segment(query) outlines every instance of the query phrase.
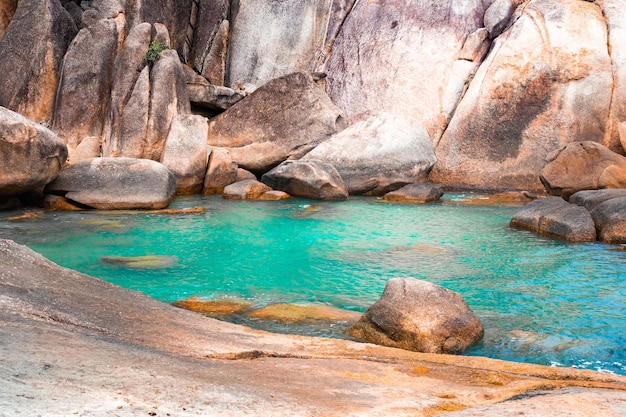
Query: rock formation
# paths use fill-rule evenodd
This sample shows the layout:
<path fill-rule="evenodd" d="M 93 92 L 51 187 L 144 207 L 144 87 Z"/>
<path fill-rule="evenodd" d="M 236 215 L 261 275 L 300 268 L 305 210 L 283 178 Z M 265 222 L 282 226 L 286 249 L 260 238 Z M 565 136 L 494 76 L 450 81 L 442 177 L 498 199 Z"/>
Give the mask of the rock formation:
<path fill-rule="evenodd" d="M 336 169 L 330 164 L 319 161 L 310 160 L 304 161 L 286 161 L 262 176 L 262 181 L 274 189 L 282 191 L 294 196 L 302 197 L 320 200 L 346 200 L 348 197 L 348 191 L 341 177 Z"/>
<path fill-rule="evenodd" d="M 351 335 L 360 339 L 378 344 L 420 352 L 437 353 L 460 354 L 483 337 L 484 331 L 481 323 L 460 295 L 437 285 L 428 282 L 410 278 L 396 278 L 388 281 L 380 299 L 368 309 L 359 321 L 349 329 Z"/>
<path fill-rule="evenodd" d="M 383 196 L 383 200 L 391 202 L 412 203 L 426 203 L 438 201 L 444 193 L 442 186 L 429 183 L 421 183 L 419 184 L 408 184 L 397 190 L 388 193 Z"/>

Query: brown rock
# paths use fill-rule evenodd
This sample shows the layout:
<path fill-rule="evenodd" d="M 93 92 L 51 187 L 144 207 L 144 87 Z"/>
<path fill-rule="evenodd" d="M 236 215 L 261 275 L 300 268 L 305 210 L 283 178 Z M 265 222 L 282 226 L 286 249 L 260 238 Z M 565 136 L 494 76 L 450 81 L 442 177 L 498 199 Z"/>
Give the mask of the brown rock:
<path fill-rule="evenodd" d="M 568 203 L 560 197 L 546 197 L 534 201 L 528 204 L 513 216 L 509 226 L 513 227 L 530 230 L 537 233 L 570 241 L 579 242 L 592 241 L 596 241 L 596 227 L 589 212 L 583 207 Z"/>
<path fill-rule="evenodd" d="M 208 154 L 206 143 L 206 137 L 208 130 L 208 124 L 205 117 L 197 115 L 178 115 L 173 119 L 160 162 L 174 174 L 176 181 L 176 192 L 180 195 L 196 194 L 202 191 L 207 166 Z"/>
<path fill-rule="evenodd" d="M 207 82 L 193 83 L 187 82 L 187 89 L 190 102 L 194 105 L 212 110 L 225 110 L 231 107 L 236 103 L 244 98 L 244 94 L 242 92 L 225 87 L 213 85 Z"/>
<path fill-rule="evenodd" d="M 408 184 L 397 190 L 385 194 L 382 198 L 383 200 L 391 202 L 410 203 L 426 203 L 438 201 L 444 193 L 442 185 L 427 183 L 420 183 L 418 184 Z"/>
<path fill-rule="evenodd" d="M 598 239 L 605 243 L 618 244 L 622 244 L 626 243 L 626 197 L 613 198 L 599 204 L 591 211 L 591 215 L 598 231 Z"/>
<path fill-rule="evenodd" d="M 520 192 L 516 191 L 508 191 L 506 192 L 498 193 L 484 196 L 455 201 L 456 204 L 477 205 L 524 205 L 536 199 L 537 195 L 529 193 L 525 191 Z"/>
<path fill-rule="evenodd" d="M 219 26 L 216 34 L 209 50 L 203 62 L 202 69 L 202 75 L 212 84 L 219 86 L 225 86 L 227 66 L 226 56 L 227 58 L 228 43 L 230 32 L 230 24 L 228 20 L 223 20 Z"/>
<path fill-rule="evenodd" d="M 68 152 L 65 144 L 50 130 L 22 116 L 3 107 L 0 107 L 0 195 L 17 195 L 33 190 L 40 190 L 58 175 L 66 160 Z"/>
<path fill-rule="evenodd" d="M 61 195 L 74 202 L 97 209 L 109 210 L 116 209 L 155 209 L 167 207 L 174 197 L 175 193 L 175 179 L 173 174 L 161 164 L 155 161 L 130 158 L 95 158 L 90 160 L 85 160 L 69 166 L 62 170 L 58 178 L 46 188 L 47 193 Z"/>
<path fill-rule="evenodd" d="M 256 177 L 240 178 L 237 177 L 238 169 L 237 163 L 231 159 L 229 152 L 222 148 L 214 147 L 210 147 L 210 155 L 202 192 L 204 194 L 219 194 L 223 192 L 225 187 L 236 182 L 246 179 L 251 179 L 256 180 Z"/>
<path fill-rule="evenodd" d="M 227 148 L 232 158 L 243 168 L 253 171 L 264 172 L 285 160 L 300 158 L 313 148 L 343 128 L 343 122 L 339 110 L 315 83 L 310 75 L 302 73 L 294 73 L 269 82 L 209 122 L 208 145 Z"/>
<path fill-rule="evenodd" d="M 101 146 L 99 138 L 95 136 L 89 136 L 84 138 L 80 143 L 74 150 L 70 149 L 68 150 L 70 151 L 67 162 L 70 164 L 75 163 L 82 160 L 94 158 L 101 156 Z"/>
<path fill-rule="evenodd" d="M 43 203 L 43 207 L 48 210 L 73 211 L 78 211 L 85 210 L 85 208 L 80 206 L 73 202 L 63 197 L 49 194 L 45 196 Z"/>
<path fill-rule="evenodd" d="M 426 132 L 421 125 L 415 123 L 408 119 L 388 114 L 378 114 L 356 123 L 326 140 L 304 156 L 301 160 L 318 160 L 333 165 L 338 171 L 350 194 L 380 195 L 410 183 L 425 181 L 436 160 L 433 146 Z"/>
<path fill-rule="evenodd" d="M 241 313 L 248 309 L 253 305 L 249 301 L 238 299 L 219 299 L 211 300 L 193 297 L 187 299 L 175 301 L 172 305 L 199 313 L 205 314 L 214 317 L 223 317 Z"/>
<path fill-rule="evenodd" d="M 217 69 L 225 63 L 225 53 L 219 58 L 215 55 L 220 48 L 227 47 L 228 21 L 227 21 L 230 5 L 227 0 L 200 0 L 196 18 L 196 30 L 194 36 L 193 47 L 191 51 L 191 62 L 194 69 L 208 79 L 213 85 L 224 85 L 225 67 Z M 217 74 L 221 71 L 221 75 Z"/>
<path fill-rule="evenodd" d="M 116 18 L 99 20 L 87 27 L 81 29 L 70 45 L 63 61 L 63 68 L 57 95 L 53 123 L 53 127 L 70 148 L 75 148 L 87 136 L 100 136 L 102 132 L 111 85 L 111 79 L 116 55 L 125 33 L 125 20 L 122 14 Z"/>
<path fill-rule="evenodd" d="M 601 188 L 600 178 L 608 167 L 614 165 L 621 169 L 626 169 L 626 157 L 615 153 L 595 142 L 578 142 L 569 144 L 556 155 L 541 171 L 541 180 L 549 194 L 568 198 L 573 194 L 582 190 L 592 190 Z M 610 174 L 604 177 L 604 185 L 610 185 Z"/>
<path fill-rule="evenodd" d="M 284 200 L 290 198 L 290 195 L 282 191 L 275 190 L 271 190 L 271 191 L 266 192 L 259 196 L 258 200 L 267 201 L 277 201 Z"/>
<path fill-rule="evenodd" d="M 58 1 L 23 0 L 18 2 L 17 8 L 0 44 L 0 73 L 3 81 L 0 90 L 0 105 L 38 122 L 43 121 L 47 122 L 51 121 L 57 87 L 64 55 L 71 41 L 78 31 L 71 17 Z"/>
<path fill-rule="evenodd" d="M 304 161 L 297 160 L 295 161 L 285 161 L 267 173 L 263 174 L 261 180 L 272 188 L 285 192 L 294 196 L 322 200 L 346 200 L 348 197 L 348 191 L 341 177 L 335 168 L 330 164 L 319 161 L 308 160 Z"/>
<path fill-rule="evenodd" d="M 12 19 L 14 14 L 17 7 L 17 0 L 2 0 L 0 3 L 0 39 L 1 41 L 7 28 L 9 24 Z"/>
<path fill-rule="evenodd" d="M 248 316 L 256 319 L 277 321 L 283 323 L 309 322 L 320 321 L 332 321 L 355 322 L 361 317 L 361 313 L 341 309 L 326 305 L 310 305 L 288 304 L 273 304 L 262 308 L 251 311 Z"/>
<path fill-rule="evenodd" d="M 483 326 L 460 295 L 437 285 L 428 282 L 410 278 L 396 278 L 388 281 L 380 299 L 368 309 L 358 322 L 348 330 L 354 337 L 378 344 L 421 352 L 436 353 L 459 354 L 481 339 L 484 333 Z"/>
<path fill-rule="evenodd" d="M 603 171 L 598 180 L 598 186 L 601 188 L 626 189 L 626 164 L 622 165 L 610 165 Z"/>
<path fill-rule="evenodd" d="M 248 179 L 257 179 L 257 178 L 253 173 L 242 168 L 238 168 L 237 171 L 237 175 L 235 181 L 235 182 L 242 181 Z"/>
<path fill-rule="evenodd" d="M 271 190 L 271 188 L 259 181 L 250 179 L 234 183 L 225 187 L 223 193 L 223 197 L 227 199 L 237 200 L 250 199 L 257 199 L 263 194 Z"/>

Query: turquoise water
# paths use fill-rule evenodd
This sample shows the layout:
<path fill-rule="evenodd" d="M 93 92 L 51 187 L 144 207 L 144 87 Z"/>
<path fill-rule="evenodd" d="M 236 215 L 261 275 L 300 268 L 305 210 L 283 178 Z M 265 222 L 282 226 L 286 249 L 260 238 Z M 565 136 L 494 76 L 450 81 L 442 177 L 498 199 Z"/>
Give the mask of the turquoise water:
<path fill-rule="evenodd" d="M 172 207 L 208 207 L 208 212 L 191 215 L 162 215 L 139 213 L 45 212 L 40 219 L 17 222 L 0 220 L 0 236 L 25 244 L 57 263 L 168 302 L 193 296 L 210 298 L 245 297 L 260 307 L 274 302 L 321 303 L 362 312 L 379 298 L 385 284 L 391 277 L 412 277 L 427 280 L 460 293 L 485 325 L 485 338 L 466 354 L 550 365 L 576 367 L 626 374 L 626 253 L 618 246 L 598 244 L 570 244 L 508 228 L 508 221 L 519 207 L 471 206 L 456 203 L 463 195 L 445 196 L 445 202 L 426 205 L 391 205 L 372 198 L 354 198 L 346 202 L 316 202 L 308 200 L 288 200 L 280 202 L 255 202 L 227 201 L 218 196 L 178 198 Z M 101 257 L 163 255 L 176 262 L 167 268 L 138 270 L 102 263 Z M 277 327 L 269 330 L 342 337 L 341 329 Z M 2 219 L 21 212 L 2 213 Z"/>

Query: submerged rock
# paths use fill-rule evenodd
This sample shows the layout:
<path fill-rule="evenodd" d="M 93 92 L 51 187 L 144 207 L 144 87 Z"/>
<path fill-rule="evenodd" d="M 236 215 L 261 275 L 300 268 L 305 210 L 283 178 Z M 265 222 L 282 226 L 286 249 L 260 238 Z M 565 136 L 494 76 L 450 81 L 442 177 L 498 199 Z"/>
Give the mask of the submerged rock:
<path fill-rule="evenodd" d="M 100 258 L 100 261 L 106 264 L 121 266 L 133 269 L 155 269 L 168 268 L 173 266 L 177 263 L 178 259 L 176 256 L 163 256 L 150 255 L 146 256 L 126 257 L 119 256 L 105 257 Z"/>
<path fill-rule="evenodd" d="M 483 337 L 484 332 L 482 324 L 460 295 L 437 285 L 428 282 L 410 278 L 396 278 L 388 281 L 380 299 L 368 309 L 358 322 L 348 330 L 353 337 L 374 343 L 414 351 L 432 353 L 460 354 Z"/>
<path fill-rule="evenodd" d="M 419 184 L 408 184 L 397 190 L 388 193 L 383 196 L 382 199 L 389 202 L 410 203 L 420 203 L 420 204 L 439 201 L 444 192 L 442 185 L 427 183 L 421 183 Z"/>
<path fill-rule="evenodd" d="M 286 161 L 262 176 L 262 181 L 270 186 L 271 188 L 283 191 L 294 196 L 302 197 L 320 200 L 346 200 L 348 197 L 348 192 L 344 183 L 341 177 L 337 171 L 332 165 L 318 161 L 306 160 L 308 161 L 297 160 L 299 161 Z"/>
<path fill-rule="evenodd" d="M 217 317 L 229 316 L 235 314 L 241 313 L 247 310 L 252 306 L 251 302 L 241 299 L 214 299 L 212 300 L 192 297 L 187 299 L 175 301 L 172 305 L 199 313 L 205 314 L 210 316 Z"/>
<path fill-rule="evenodd" d="M 568 203 L 560 197 L 546 197 L 534 201 L 528 204 L 515 214 L 510 222 L 510 226 L 530 230 L 540 234 L 576 242 L 596 241 L 596 227 L 592 218 L 588 210 L 583 207 Z"/>
<path fill-rule="evenodd" d="M 312 304 L 308 305 L 282 303 L 269 305 L 265 307 L 251 311 L 247 317 L 263 320 L 271 320 L 283 323 L 309 322 L 316 321 L 334 321 L 355 322 L 361 317 L 361 313 L 341 309 L 326 305 L 316 305 Z"/>

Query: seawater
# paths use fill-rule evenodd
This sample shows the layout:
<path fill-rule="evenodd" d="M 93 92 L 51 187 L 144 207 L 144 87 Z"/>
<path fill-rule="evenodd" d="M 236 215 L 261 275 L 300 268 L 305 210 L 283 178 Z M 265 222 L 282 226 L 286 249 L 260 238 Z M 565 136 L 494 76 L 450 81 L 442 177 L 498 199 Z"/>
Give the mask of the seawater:
<path fill-rule="evenodd" d="M 497 206 L 474 206 L 460 204 L 467 194 L 444 195 L 444 202 L 422 205 L 388 204 L 374 198 L 353 198 L 342 203 L 294 199 L 277 202 L 229 201 L 217 196 L 178 197 L 171 207 L 207 207 L 207 212 L 189 215 L 101 212 L 45 212 L 40 219 L 17 222 L 3 220 L 20 212 L 2 212 L 0 235 L 26 245 L 59 264 L 168 302 L 191 297 L 217 298 L 230 297 L 246 298 L 258 306 L 280 302 L 301 303 L 321 303 L 361 312 L 379 298 L 386 282 L 392 277 L 412 277 L 429 281 L 460 293 L 485 325 L 485 338 L 466 354 L 516 361 L 599 370 L 626 375 L 626 253 L 621 246 L 592 243 L 568 243 L 509 228 L 508 223 L 519 207 Z M 176 261 L 169 267 L 139 270 L 103 263 L 102 257 L 165 256 Z M 324 329 L 250 322 L 269 330 L 346 338 L 341 329 Z"/>

